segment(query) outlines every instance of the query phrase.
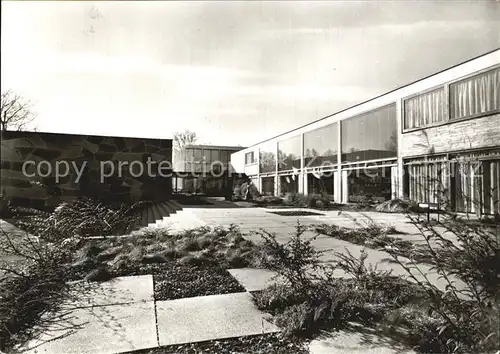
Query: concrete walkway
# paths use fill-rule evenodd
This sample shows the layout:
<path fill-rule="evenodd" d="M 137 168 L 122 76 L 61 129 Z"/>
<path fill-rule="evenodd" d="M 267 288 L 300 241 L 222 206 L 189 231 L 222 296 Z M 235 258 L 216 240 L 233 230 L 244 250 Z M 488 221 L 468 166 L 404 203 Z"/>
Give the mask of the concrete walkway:
<path fill-rule="evenodd" d="M 163 301 L 154 301 L 153 279 L 151 275 L 116 278 L 106 283 L 90 283 L 74 282 L 74 297 L 62 304 L 59 311 L 46 315 L 41 325 L 34 329 L 41 334 L 17 349 L 21 352 L 36 354 L 109 354 L 179 344 L 275 332 L 280 330 L 268 320 L 269 315 L 262 313 L 254 306 L 251 296 L 248 292 L 197 297 Z"/>
<path fill-rule="evenodd" d="M 334 224 L 339 226 L 352 228 L 359 227 L 371 222 L 375 222 L 381 225 L 393 226 L 404 234 L 392 236 L 417 242 L 423 239 L 415 225 L 411 224 L 405 215 L 393 213 L 365 212 L 352 212 L 320 211 L 322 215 L 300 216 L 283 216 L 271 213 L 281 209 L 248 208 L 230 209 L 218 209 L 186 208 L 185 212 L 190 213 L 194 219 L 203 224 L 213 226 L 220 225 L 228 228 L 231 224 L 239 226 L 244 237 L 256 243 L 262 242 L 262 238 L 258 232 L 259 228 L 276 234 L 278 242 L 287 242 L 296 230 L 295 226 L 298 220 L 301 225 L 309 225 L 321 223 Z M 324 252 L 322 258 L 323 262 L 332 262 L 339 259 L 335 253 L 346 253 L 346 249 L 355 256 L 359 256 L 363 247 L 352 243 L 324 235 L 317 235 L 311 231 L 304 232 L 304 237 L 317 237 L 313 242 L 317 249 Z M 394 263 L 392 258 L 387 252 L 365 248 L 367 255 L 366 264 L 374 266 L 381 270 L 392 271 L 392 275 L 408 276 L 406 270 L 398 264 Z M 420 271 L 413 269 L 412 273 L 418 280 L 424 280 L 424 275 L 439 289 L 445 291 L 448 284 L 446 280 L 441 278 L 436 271 L 431 270 L 431 266 L 424 264 L 419 264 Z M 456 278 L 452 278 L 458 287 L 465 287 L 464 283 Z M 403 257 L 399 258 L 406 266 L 411 266 L 411 262 Z M 166 220 L 157 224 L 157 228 L 168 224 Z M 294 209 L 283 209 L 289 211 Z"/>
<path fill-rule="evenodd" d="M 160 346 L 275 332 L 280 330 L 269 321 L 269 316 L 256 309 L 248 292 L 207 296 L 155 302 L 153 298 L 153 279 L 151 275 L 119 278 L 105 283 L 86 285 L 83 292 L 80 283 L 75 283 L 75 298 L 62 305 L 57 322 L 52 319 L 49 326 L 43 334 L 33 339 L 21 348 L 29 353 L 93 353 L 108 354 L 156 347 Z M 156 223 L 153 227 L 169 227 L 177 231 L 205 225 L 219 225 L 228 227 L 232 224 L 238 225 L 246 238 L 261 243 L 261 237 L 254 231 L 261 228 L 276 233 L 279 242 L 286 242 L 294 231 L 297 220 L 303 225 L 322 223 L 334 223 L 340 226 L 355 227 L 356 223 L 351 218 L 337 212 L 324 212 L 318 216 L 279 216 L 261 208 L 185 208 L 182 212 Z M 310 347 L 311 353 L 328 353 L 389 352 L 395 348 L 392 344 L 371 340 L 369 344 L 362 342 L 367 338 L 367 334 L 340 332 L 312 342 Z M 260 290 L 270 284 L 272 273 L 267 271 L 251 269 L 230 270 L 230 273 L 249 291 Z M 358 255 L 362 247 L 327 236 L 318 236 L 314 242 L 317 249 L 325 251 L 322 261 L 331 262 L 337 259 L 335 253 L 347 249 L 354 255 Z M 418 230 L 412 225 L 407 223 L 403 215 L 393 214 L 347 212 L 357 220 L 363 222 L 369 219 L 395 227 L 412 235 Z M 387 261 L 390 257 L 386 252 L 366 249 L 369 264 L 378 264 L 379 268 L 391 270 L 396 274 L 407 275 L 400 266 Z M 446 284 L 425 266 L 420 267 L 437 287 L 444 289 Z M 305 237 L 315 236 L 311 231 Z"/>

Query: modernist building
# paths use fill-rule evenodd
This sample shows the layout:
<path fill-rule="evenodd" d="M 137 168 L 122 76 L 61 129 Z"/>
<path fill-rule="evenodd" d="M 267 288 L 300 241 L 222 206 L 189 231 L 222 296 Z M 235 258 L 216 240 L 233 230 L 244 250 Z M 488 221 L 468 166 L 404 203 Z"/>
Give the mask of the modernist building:
<path fill-rule="evenodd" d="M 176 176 L 172 180 L 174 192 L 178 192 L 193 193 L 197 192 L 201 193 L 219 195 L 222 191 L 227 189 L 231 190 L 230 180 L 222 177 L 229 175 L 229 171 L 233 172 L 231 165 L 231 154 L 244 149 L 244 147 L 204 145 L 189 145 L 180 150 L 174 150 L 173 159 L 174 170 L 176 171 Z"/>
<path fill-rule="evenodd" d="M 288 192 L 313 193 L 328 193 L 334 201 L 341 203 L 355 202 L 368 196 L 374 199 L 409 198 L 418 202 L 447 204 L 458 212 L 500 213 L 500 50 L 496 50 L 359 104 L 257 144 L 231 155 L 231 162 L 236 171 L 248 175 L 263 194 L 282 195 Z"/>

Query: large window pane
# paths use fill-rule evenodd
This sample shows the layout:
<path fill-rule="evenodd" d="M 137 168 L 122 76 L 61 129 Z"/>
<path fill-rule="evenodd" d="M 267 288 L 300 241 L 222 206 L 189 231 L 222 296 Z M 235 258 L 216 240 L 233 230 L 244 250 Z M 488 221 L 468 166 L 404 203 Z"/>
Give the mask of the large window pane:
<path fill-rule="evenodd" d="M 305 167 L 332 165 L 337 164 L 338 136 L 338 123 L 334 123 L 309 132 L 304 133 L 304 163 Z"/>
<path fill-rule="evenodd" d="M 450 92 L 450 101 L 451 119 L 462 118 L 495 111 L 500 109 L 500 67 L 492 70 L 466 79 L 456 83 L 451 84 L 449 88 Z"/>
<path fill-rule="evenodd" d="M 391 167 L 382 167 L 384 168 L 366 169 L 354 170 L 348 171 L 348 198 L 349 202 L 360 202 L 367 199 L 381 202 L 387 200 L 391 199 Z"/>
<path fill-rule="evenodd" d="M 221 162 L 225 165 L 227 165 L 230 159 L 230 155 L 228 151 L 226 150 L 221 150 L 220 153 L 221 154 L 220 158 Z"/>
<path fill-rule="evenodd" d="M 282 196 L 286 196 L 288 194 L 294 194 L 298 192 L 298 183 L 299 179 L 298 176 L 280 176 L 280 193 Z"/>
<path fill-rule="evenodd" d="M 264 195 L 270 195 L 270 196 L 274 195 L 274 185 L 275 185 L 274 181 L 274 177 L 263 177 L 261 181 L 262 183 L 262 189 L 261 193 Z"/>
<path fill-rule="evenodd" d="M 366 113 L 361 115 L 341 122 L 342 144 L 342 162 L 352 162 L 397 157 L 397 128 L 396 105 L 392 104 Z"/>
<path fill-rule="evenodd" d="M 333 173 L 320 174 L 308 173 L 307 175 L 307 179 L 308 195 L 328 194 L 330 196 L 334 196 L 334 180 Z"/>
<path fill-rule="evenodd" d="M 254 154 L 253 150 L 252 152 L 249 152 L 245 154 L 245 164 L 251 164 L 255 162 Z"/>
<path fill-rule="evenodd" d="M 201 149 L 194 149 L 194 160 L 198 162 L 201 161 L 202 157 L 202 153 Z"/>
<path fill-rule="evenodd" d="M 296 168 L 300 168 L 301 152 L 301 136 L 297 136 L 278 142 L 278 171 L 290 170 L 294 167 Z"/>
<path fill-rule="evenodd" d="M 203 158 L 204 162 L 208 163 L 209 161 L 210 163 L 210 150 L 208 149 L 204 149 L 203 152 Z"/>
<path fill-rule="evenodd" d="M 405 172 L 408 176 L 408 180 L 409 196 L 411 200 L 423 203 L 437 203 L 444 205 L 446 201 L 445 195 L 445 191 L 447 188 L 447 172 L 446 162 L 440 161 L 431 161 L 425 163 L 408 165 Z"/>
<path fill-rule="evenodd" d="M 404 103 L 404 129 L 409 129 L 427 126 L 436 123 L 446 121 L 445 106 L 446 101 L 444 88 L 440 88 L 408 99 Z"/>
<path fill-rule="evenodd" d="M 210 157 L 210 163 L 217 162 L 221 159 L 220 158 L 219 150 L 211 150 Z"/>
<path fill-rule="evenodd" d="M 271 144 L 266 144 L 260 148 L 260 173 L 272 172 L 276 172 L 276 147 L 277 147 L 276 143 L 269 143 Z"/>

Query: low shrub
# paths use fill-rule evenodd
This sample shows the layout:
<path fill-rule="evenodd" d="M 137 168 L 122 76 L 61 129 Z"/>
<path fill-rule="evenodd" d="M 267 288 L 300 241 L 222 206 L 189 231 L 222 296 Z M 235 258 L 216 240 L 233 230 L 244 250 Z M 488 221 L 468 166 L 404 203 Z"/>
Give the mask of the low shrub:
<path fill-rule="evenodd" d="M 2 191 L 1 195 L 0 193 L 0 217 L 5 218 L 11 217 L 12 213 L 10 204 L 10 200 L 5 193 L 5 192 Z"/>
<path fill-rule="evenodd" d="M 15 239 L 1 229 L 0 246 L 0 254 L 7 256 L 14 256 L 22 261 L 15 264 L 0 265 L 0 327 L 0 350 L 5 351 L 12 349 L 15 345 L 23 342 L 29 335 L 33 335 L 35 331 L 34 325 L 37 325 L 36 332 L 44 331 L 48 325 L 58 320 L 49 316 L 48 312 L 57 309 L 62 300 L 70 296 L 69 287 L 67 283 L 69 263 L 71 259 L 71 251 L 59 245 L 47 243 L 42 240 L 35 239 L 27 235 L 22 238 L 16 237 Z M 46 316 L 43 320 L 42 315 Z"/>
<path fill-rule="evenodd" d="M 294 289 L 307 291 L 312 286 L 310 273 L 317 271 L 324 268 L 319 259 L 322 252 L 316 250 L 312 243 L 315 237 L 308 239 L 302 237 L 304 233 L 308 228 L 297 222 L 296 231 L 286 243 L 281 243 L 276 240 L 276 234 L 261 230 L 257 233 L 262 237 L 263 242 L 260 248 L 260 262 L 262 266 L 277 273 L 277 275 L 283 277 L 288 284 Z"/>
<path fill-rule="evenodd" d="M 375 210 L 379 212 L 394 213 L 405 213 L 413 211 L 417 211 L 418 205 L 409 201 L 401 199 L 396 198 L 383 202 L 375 207 Z"/>
<path fill-rule="evenodd" d="M 392 254 L 397 263 L 407 271 L 409 275 L 427 294 L 433 321 L 428 321 L 414 329 L 413 335 L 421 349 L 432 349 L 441 352 L 495 352 L 500 345 L 500 291 L 500 257 L 497 239 L 490 228 L 472 226 L 460 220 L 456 220 L 447 226 L 448 231 L 454 234 L 458 243 L 452 242 L 446 238 L 432 225 L 422 225 L 417 218 L 410 216 L 410 220 L 419 230 L 426 241 L 427 252 L 432 258 L 433 268 L 447 283 L 447 291 L 443 294 L 426 278 L 420 280 L 415 277 L 415 270 L 423 274 L 416 262 L 408 265 L 398 259 L 397 255 Z M 465 287 L 458 286 L 453 277 L 460 279 L 465 283 Z"/>
<path fill-rule="evenodd" d="M 136 226 L 141 215 L 140 213 L 143 208 L 151 203 L 143 201 L 130 205 L 110 206 L 88 198 L 82 198 L 73 201 L 60 204 L 52 213 L 45 213 L 39 212 L 19 218 L 16 222 L 18 226 L 49 241 L 57 241 L 77 235 L 84 236 L 105 236 L 126 234 Z"/>

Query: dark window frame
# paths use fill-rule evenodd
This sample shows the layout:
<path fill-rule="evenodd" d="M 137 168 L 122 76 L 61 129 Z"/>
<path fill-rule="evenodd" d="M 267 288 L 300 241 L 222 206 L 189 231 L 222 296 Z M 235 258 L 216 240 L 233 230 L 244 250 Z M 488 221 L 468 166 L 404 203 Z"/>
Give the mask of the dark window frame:
<path fill-rule="evenodd" d="M 245 165 L 248 165 L 256 163 L 254 150 L 249 152 L 245 153 Z M 250 157 L 250 159 L 247 158 Z"/>
<path fill-rule="evenodd" d="M 472 78 L 472 77 L 481 75 L 490 71 L 500 69 L 500 64 L 496 64 L 474 72 L 432 87 L 404 97 L 401 100 L 401 111 L 400 109 L 401 117 L 401 133 L 403 134 L 446 125 L 456 123 L 473 119 L 486 117 L 492 115 L 500 114 L 500 109 L 492 111 L 464 117 L 451 119 L 451 112 L 450 108 L 451 104 L 450 86 L 456 83 Z M 406 100 L 413 98 L 419 95 L 424 94 L 437 89 L 444 86 L 445 96 L 445 120 L 442 122 L 416 128 L 405 129 L 405 112 L 404 107 Z"/>

